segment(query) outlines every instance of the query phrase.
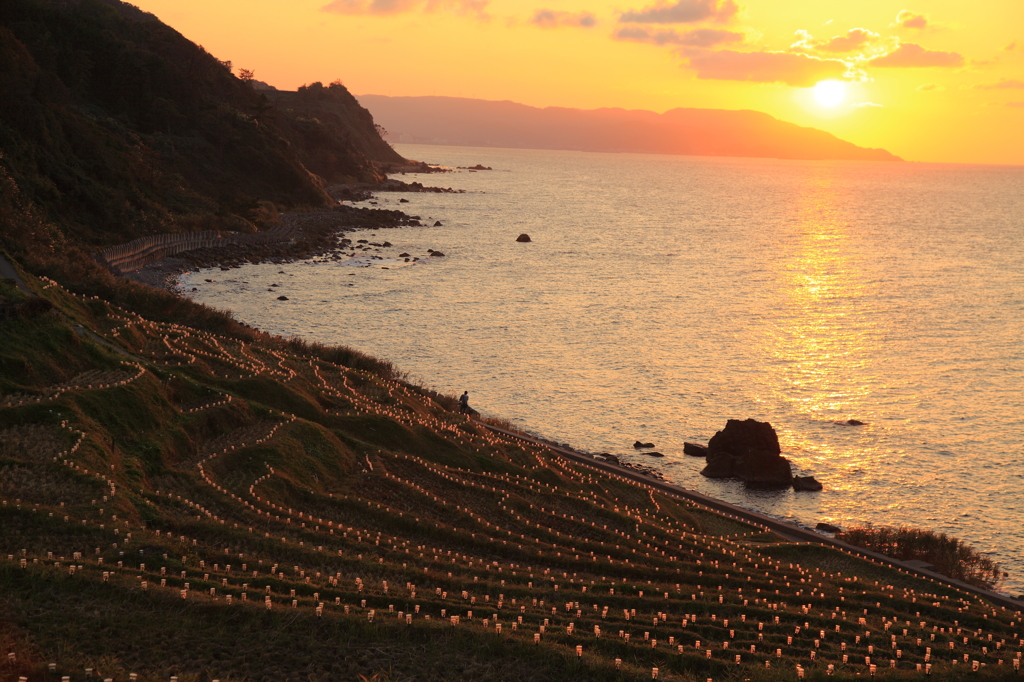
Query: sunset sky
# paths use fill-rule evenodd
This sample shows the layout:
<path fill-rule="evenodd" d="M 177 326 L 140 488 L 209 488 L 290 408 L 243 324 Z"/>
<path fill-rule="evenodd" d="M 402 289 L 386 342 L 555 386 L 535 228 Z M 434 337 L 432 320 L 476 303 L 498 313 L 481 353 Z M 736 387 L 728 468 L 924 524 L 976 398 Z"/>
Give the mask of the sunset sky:
<path fill-rule="evenodd" d="M 761 110 L 786 121 L 824 129 L 861 146 L 882 147 L 911 161 L 1024 164 L 1024 1 L 1015 0 L 641 0 L 277 0 L 135 0 L 139 5 L 222 59 L 255 71 L 255 77 L 282 89 L 341 79 L 354 94 L 442 95 L 514 101 L 534 106 L 613 107 L 662 111 L 678 107 Z"/>

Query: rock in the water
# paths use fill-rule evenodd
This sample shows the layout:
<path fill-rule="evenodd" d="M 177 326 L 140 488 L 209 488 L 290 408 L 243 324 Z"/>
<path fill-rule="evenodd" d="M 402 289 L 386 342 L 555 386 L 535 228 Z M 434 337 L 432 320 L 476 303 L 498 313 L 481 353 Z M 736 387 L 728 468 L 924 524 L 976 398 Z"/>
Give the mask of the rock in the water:
<path fill-rule="evenodd" d="M 739 420 L 729 419 L 725 429 L 716 433 L 708 443 L 708 455 L 723 451 L 730 452 L 736 455 L 741 455 L 749 451 L 758 451 L 779 454 L 781 450 L 777 436 L 774 430 L 768 422 L 759 422 L 753 419 Z"/>
<path fill-rule="evenodd" d="M 654 451 L 653 451 L 642 453 L 649 456 L 654 457 L 664 457 L 663 453 L 658 452 Z"/>
<path fill-rule="evenodd" d="M 816 523 L 816 529 L 826 532 L 833 533 L 838 533 L 842 532 L 842 529 L 838 527 L 828 523 L 822 522 Z"/>
<path fill-rule="evenodd" d="M 760 487 L 764 488 L 787 487 L 791 486 L 793 478 L 789 460 L 776 453 L 752 450 L 740 455 L 734 467 L 735 475 L 742 480 L 748 487 Z"/>
<path fill-rule="evenodd" d="M 655 443 L 643 443 L 637 440 L 634 444 L 633 447 L 638 449 L 643 448 L 651 448 L 655 447 Z"/>
<path fill-rule="evenodd" d="M 532 241 L 529 235 L 525 233 L 523 233 L 518 236 L 516 240 L 518 242 L 525 243 L 530 242 Z"/>
<path fill-rule="evenodd" d="M 438 251 L 434 251 L 430 253 L 431 257 L 445 257 L 445 253 Z"/>
<path fill-rule="evenodd" d="M 866 423 L 862 421 L 855 419 L 850 419 L 845 422 L 846 425 L 856 426 L 865 425 Z"/>
<path fill-rule="evenodd" d="M 286 301 L 290 299 L 286 296 L 282 296 L 284 295 L 280 296 L 279 296 L 277 300 L 284 301 Z"/>
<path fill-rule="evenodd" d="M 437 221 L 436 220 L 433 226 L 437 227 L 438 226 L 443 226 L 440 220 Z"/>
<path fill-rule="evenodd" d="M 701 473 L 710 477 L 730 477 L 723 472 L 731 468 L 731 476 L 739 478 L 751 487 L 789 487 L 792 483 L 792 474 L 789 461 L 780 454 L 781 450 L 776 433 L 769 423 L 748 419 L 744 420 L 728 420 L 726 428 L 716 433 L 709 442 L 707 450 L 708 466 Z M 725 454 L 730 455 L 729 459 L 718 459 Z"/>
<path fill-rule="evenodd" d="M 706 446 L 688 442 L 684 442 L 683 450 L 684 454 L 696 457 L 706 457 L 708 454 L 708 450 Z"/>
<path fill-rule="evenodd" d="M 819 491 L 823 490 L 823 485 L 812 476 L 800 477 L 802 476 L 793 476 L 792 482 L 794 490 L 803 491 Z"/>
<path fill-rule="evenodd" d="M 735 477 L 734 467 L 737 459 L 730 453 L 726 452 L 720 452 L 713 455 L 709 455 L 707 464 L 700 474 L 709 478 L 731 478 Z"/>
<path fill-rule="evenodd" d="M 617 456 L 613 455 L 609 453 L 600 453 L 596 456 L 603 457 L 607 462 L 619 465 L 620 461 Z"/>

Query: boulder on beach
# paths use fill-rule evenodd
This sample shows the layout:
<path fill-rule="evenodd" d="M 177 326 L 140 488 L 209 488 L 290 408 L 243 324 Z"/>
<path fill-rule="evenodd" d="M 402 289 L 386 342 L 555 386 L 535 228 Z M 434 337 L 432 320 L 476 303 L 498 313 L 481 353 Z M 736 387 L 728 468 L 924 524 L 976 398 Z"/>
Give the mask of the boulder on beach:
<path fill-rule="evenodd" d="M 684 442 L 683 450 L 684 454 L 696 457 L 707 457 L 708 453 L 708 448 L 702 445 L 688 442 Z"/>
<path fill-rule="evenodd" d="M 644 448 L 651 448 L 655 447 L 655 443 L 644 443 L 637 440 L 632 446 L 637 449 Z"/>
<path fill-rule="evenodd" d="M 812 476 L 800 477 L 802 476 L 793 476 L 793 488 L 798 491 L 819 491 L 823 490 L 823 485 Z"/>
<path fill-rule="evenodd" d="M 598 453 L 597 457 L 604 457 L 605 461 L 617 465 L 621 463 L 618 457 L 612 454 L 608 453 Z"/>
<path fill-rule="evenodd" d="M 532 241 L 529 235 L 525 233 L 523 233 L 518 236 L 516 240 L 517 242 L 524 243 L 530 242 Z"/>
<path fill-rule="evenodd" d="M 842 529 L 834 525 L 824 522 L 820 522 L 816 524 L 816 529 L 822 531 L 832 533 L 838 533 L 842 532 Z"/>

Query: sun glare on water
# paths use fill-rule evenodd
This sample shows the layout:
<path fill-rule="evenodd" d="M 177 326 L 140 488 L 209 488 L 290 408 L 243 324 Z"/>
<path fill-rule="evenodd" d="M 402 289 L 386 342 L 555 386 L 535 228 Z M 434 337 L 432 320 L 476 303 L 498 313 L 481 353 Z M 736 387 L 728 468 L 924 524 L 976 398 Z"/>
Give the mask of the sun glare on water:
<path fill-rule="evenodd" d="M 818 104 L 825 107 L 834 107 L 843 102 L 846 96 L 846 85 L 844 82 L 835 80 L 825 80 L 817 83 L 814 87 L 814 97 Z"/>

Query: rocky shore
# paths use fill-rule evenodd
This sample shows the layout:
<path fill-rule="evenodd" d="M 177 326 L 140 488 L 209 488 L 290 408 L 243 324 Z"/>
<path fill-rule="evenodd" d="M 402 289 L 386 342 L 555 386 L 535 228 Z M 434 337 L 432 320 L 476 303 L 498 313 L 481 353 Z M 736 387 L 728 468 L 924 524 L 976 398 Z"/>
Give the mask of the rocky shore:
<path fill-rule="evenodd" d="M 280 236 L 277 240 L 268 242 L 232 243 L 224 246 L 198 249 L 163 258 L 125 275 L 129 280 L 173 291 L 178 279 L 182 274 L 199 269 L 218 267 L 222 270 L 229 270 L 245 264 L 268 263 L 280 264 L 313 258 L 340 260 L 344 253 L 370 248 L 344 236 L 350 232 L 372 229 L 386 229 L 423 225 L 419 216 L 411 216 L 401 211 L 340 205 L 329 209 L 281 215 L 281 227 L 275 229 Z"/>

